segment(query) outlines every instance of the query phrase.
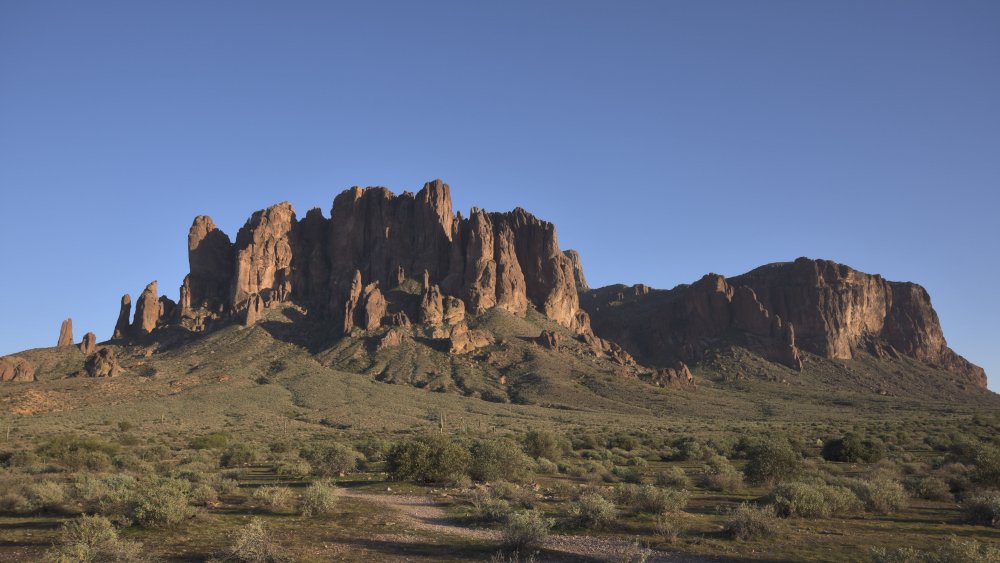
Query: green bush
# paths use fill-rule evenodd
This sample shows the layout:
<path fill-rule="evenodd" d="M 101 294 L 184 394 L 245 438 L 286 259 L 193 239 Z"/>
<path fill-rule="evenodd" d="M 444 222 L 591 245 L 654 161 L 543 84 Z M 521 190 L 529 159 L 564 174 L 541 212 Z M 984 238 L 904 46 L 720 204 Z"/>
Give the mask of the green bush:
<path fill-rule="evenodd" d="M 874 463 L 882 459 L 885 455 L 885 445 L 877 439 L 869 439 L 863 438 L 853 433 L 848 433 L 842 437 L 828 440 L 824 443 L 821 454 L 823 458 L 829 461 Z"/>
<path fill-rule="evenodd" d="M 757 506 L 747 503 L 741 503 L 740 505 L 729 511 L 724 526 L 724 533 L 733 539 L 746 540 L 759 539 L 772 537 L 778 533 L 780 526 L 773 507 L 769 506 Z"/>
<path fill-rule="evenodd" d="M 978 448 L 973 459 L 973 463 L 975 467 L 973 474 L 973 480 L 982 485 L 989 487 L 1000 488 L 1000 449 L 990 446 L 984 446 Z"/>
<path fill-rule="evenodd" d="M 883 547 L 872 547 L 870 553 L 870 562 L 875 563 L 1000 563 L 1000 549 L 986 544 L 982 544 L 974 540 L 960 540 L 952 536 L 947 543 L 932 551 L 923 551 L 912 548 L 901 548 L 891 549 Z"/>
<path fill-rule="evenodd" d="M 470 499 L 476 514 L 477 519 L 486 522 L 497 522 L 504 521 L 512 511 L 510 504 L 507 500 L 500 498 L 489 492 L 481 491 L 476 490 L 473 494 Z"/>
<path fill-rule="evenodd" d="M 60 483 L 53 481 L 41 481 L 27 486 L 25 491 L 28 504 L 28 509 L 33 512 L 44 512 L 55 513 L 65 511 L 66 493 L 65 487 Z"/>
<path fill-rule="evenodd" d="M 188 504 L 188 495 L 190 484 L 186 481 L 170 478 L 152 478 L 141 481 L 133 493 L 129 503 L 129 510 L 128 515 L 140 526 L 149 528 L 172 527 L 191 517 L 194 512 Z"/>
<path fill-rule="evenodd" d="M 774 488 L 766 498 L 766 502 L 774 507 L 778 516 L 789 517 L 817 518 L 848 514 L 860 510 L 860 503 L 855 494 L 845 487 L 794 482 L 782 484 Z"/>
<path fill-rule="evenodd" d="M 702 486 L 709 489 L 719 491 L 733 491 L 737 490 L 743 486 L 743 474 L 737 470 L 725 457 L 719 456 L 713 456 L 703 467 L 703 476 L 701 480 Z"/>
<path fill-rule="evenodd" d="M 747 453 L 747 462 L 743 471 L 747 482 L 754 484 L 761 484 L 772 483 L 792 477 L 801 470 L 801 459 L 798 452 L 791 445 L 788 441 L 782 438 L 776 438 L 760 442 L 750 447 Z"/>
<path fill-rule="evenodd" d="M 534 465 L 530 459 L 516 442 L 506 438 L 493 438 L 477 441 L 471 449 L 471 463 L 469 473 L 473 480 L 484 482 L 488 482 L 500 479 L 516 482 L 522 482 L 530 476 Z"/>
<path fill-rule="evenodd" d="M 336 492 L 334 486 L 325 482 L 315 482 L 303 491 L 300 506 L 300 512 L 303 516 L 310 517 L 330 514 L 333 510 L 336 504 Z"/>
<path fill-rule="evenodd" d="M 256 464 L 262 459 L 262 452 L 260 448 L 254 444 L 241 442 L 230 445 L 220 457 L 220 466 L 226 468 L 241 467 Z"/>
<path fill-rule="evenodd" d="M 320 476 L 332 476 L 343 475 L 355 471 L 362 455 L 349 446 L 338 443 L 316 446 L 304 449 L 300 454 L 311 464 L 313 473 Z"/>
<path fill-rule="evenodd" d="M 681 467 L 672 466 L 662 471 L 658 472 L 655 478 L 656 485 L 671 487 L 681 489 L 686 489 L 691 487 L 691 481 L 685 472 Z"/>
<path fill-rule="evenodd" d="M 508 517 L 501 531 L 501 543 L 504 548 L 521 552 L 537 550 L 544 542 L 547 537 L 552 524 L 550 520 L 543 517 L 541 513 L 531 510 L 511 513 Z"/>
<path fill-rule="evenodd" d="M 231 544 L 228 549 L 226 560 L 249 563 L 278 563 L 288 560 L 281 552 L 280 547 L 271 534 L 262 520 L 255 517 L 247 524 L 235 530 L 230 536 Z"/>
<path fill-rule="evenodd" d="M 967 521 L 971 523 L 976 524 L 1000 528 L 1000 493 L 996 492 L 993 492 L 974 497 L 964 502 L 962 507 Z"/>
<path fill-rule="evenodd" d="M 949 485 L 942 478 L 931 476 L 911 476 L 904 479 L 903 484 L 907 491 L 916 498 L 944 501 L 952 498 Z"/>
<path fill-rule="evenodd" d="M 221 432 L 215 432 L 205 435 L 196 437 L 191 439 L 188 444 L 188 448 L 197 450 L 210 449 L 222 449 L 227 447 L 231 440 L 231 435 Z"/>
<path fill-rule="evenodd" d="M 274 486 L 264 486 L 255 490 L 252 498 L 257 506 L 270 512 L 280 512 L 286 510 L 289 506 L 292 499 L 292 492 L 288 487 Z"/>
<path fill-rule="evenodd" d="M 530 456 L 536 458 L 543 458 L 553 462 L 557 462 L 570 452 L 570 444 L 566 439 L 552 432 L 543 430 L 532 430 L 527 433 L 524 440 L 525 444 L 524 450 Z"/>
<path fill-rule="evenodd" d="M 471 461 L 471 457 L 468 450 L 445 436 L 437 434 L 432 434 L 397 443 L 390 450 L 386 459 L 386 470 L 391 479 L 441 483 L 453 482 L 468 474 Z"/>
<path fill-rule="evenodd" d="M 614 522 L 617 514 L 614 504 L 598 494 L 590 493 L 581 496 L 570 508 L 569 514 L 574 521 L 581 526 L 592 529 L 608 527 Z"/>
<path fill-rule="evenodd" d="M 905 490 L 900 483 L 886 477 L 877 477 L 869 480 L 855 480 L 850 483 L 849 487 L 857 496 L 867 511 L 877 514 L 888 514 L 899 510 L 907 505 L 907 496 Z"/>
<path fill-rule="evenodd" d="M 91 516 L 85 515 L 68 521 L 62 525 L 57 543 L 46 555 L 47 560 L 60 563 L 99 562 L 130 563 L 143 560 L 141 544 L 122 540 L 117 531 L 109 520 L 101 516 Z"/>

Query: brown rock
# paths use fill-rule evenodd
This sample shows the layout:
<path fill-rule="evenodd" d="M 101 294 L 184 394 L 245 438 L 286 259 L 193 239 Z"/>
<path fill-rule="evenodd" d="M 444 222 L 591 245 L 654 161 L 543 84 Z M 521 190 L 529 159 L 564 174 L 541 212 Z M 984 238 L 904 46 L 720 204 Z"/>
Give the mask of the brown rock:
<path fill-rule="evenodd" d="M 264 316 L 264 303 L 259 294 L 252 294 L 247 299 L 247 301 L 242 308 L 242 324 L 248 327 L 253 325 Z"/>
<path fill-rule="evenodd" d="M 695 386 L 695 380 L 687 365 L 680 363 L 677 366 L 658 370 L 650 374 L 641 377 L 649 382 L 661 387 L 682 387 Z"/>
<path fill-rule="evenodd" d="M 74 345 L 72 324 L 72 320 L 68 318 L 61 323 L 60 331 L 57 343 L 57 347 L 65 347 Z"/>
<path fill-rule="evenodd" d="M 198 216 L 194 220 L 188 234 L 188 256 L 190 272 L 185 278 L 180 303 L 182 316 L 189 316 L 194 309 L 206 309 L 215 313 L 221 313 L 227 305 L 235 271 L 234 261 L 235 255 L 234 246 L 227 235 L 216 226 L 209 216 Z"/>
<path fill-rule="evenodd" d="M 113 334 L 113 338 L 117 339 L 125 337 L 130 332 L 130 324 L 129 320 L 131 316 L 131 299 L 130 295 L 126 293 L 121 298 L 120 312 Z"/>
<path fill-rule="evenodd" d="M 292 269 L 293 249 L 296 245 L 295 230 L 295 213 L 290 203 L 285 202 L 255 213 L 239 231 L 235 245 L 235 265 L 236 271 L 229 305 L 237 311 L 248 303 L 251 295 L 258 294 L 267 307 L 272 303 L 285 301 L 290 296 L 292 289 Z"/>
<path fill-rule="evenodd" d="M 35 381 L 35 368 L 29 361 L 19 357 L 13 356 L 0 357 L 0 382 L 28 382 Z"/>
<path fill-rule="evenodd" d="M 578 252 L 574 250 L 565 250 L 563 253 L 569 260 L 572 266 L 574 281 L 578 292 L 585 292 L 590 290 L 583 272 L 581 257 Z"/>
<path fill-rule="evenodd" d="M 450 345 L 449 353 L 456 355 L 464 354 L 489 345 L 493 344 L 493 338 L 491 334 L 485 331 L 471 329 L 464 323 L 453 326 L 449 339 Z"/>
<path fill-rule="evenodd" d="M 350 334 L 355 325 L 355 319 L 358 311 L 363 289 L 361 275 L 360 271 L 356 271 L 344 305 L 343 334 Z"/>
<path fill-rule="evenodd" d="M 407 328 L 411 327 L 412 324 L 407 314 L 402 311 L 394 313 L 390 316 L 390 324 L 395 327 Z"/>
<path fill-rule="evenodd" d="M 362 304 L 360 323 L 361 327 L 367 330 L 376 330 L 381 326 L 382 318 L 386 315 L 387 309 L 387 304 L 379 288 L 379 281 L 368 284 L 364 289 L 362 299 Z"/>
<path fill-rule="evenodd" d="M 379 339 L 375 350 L 378 352 L 390 348 L 398 346 L 402 343 L 405 338 L 405 335 L 403 331 L 397 328 L 393 328 L 388 331 Z"/>
<path fill-rule="evenodd" d="M 80 345 L 80 350 L 86 355 L 90 355 L 96 351 L 96 335 L 92 332 L 87 332 L 84 336 L 82 341 Z"/>
<path fill-rule="evenodd" d="M 102 348 L 87 358 L 84 365 L 84 369 L 89 377 L 116 377 L 122 374 L 124 370 L 121 367 L 113 350 L 109 348 Z"/>
<path fill-rule="evenodd" d="M 545 348 L 555 351 L 558 351 L 561 340 L 561 336 L 554 331 L 542 330 L 540 334 L 536 339 L 537 343 Z"/>
<path fill-rule="evenodd" d="M 439 286 L 437 284 L 425 287 L 422 298 L 420 309 L 420 319 L 422 323 L 433 325 L 440 324 L 444 318 L 444 299 Z M 425 273 L 425 284 L 426 282 L 426 271 Z"/>
<path fill-rule="evenodd" d="M 143 291 L 136 303 L 135 315 L 133 321 L 132 329 L 134 333 L 142 335 L 151 333 L 156 328 L 160 315 L 160 304 L 157 294 L 157 283 L 154 279 Z"/>
<path fill-rule="evenodd" d="M 446 325 L 453 326 L 465 321 L 466 314 L 465 303 L 461 300 L 451 296 L 446 296 L 443 303 L 444 310 L 443 315 L 443 320 Z"/>

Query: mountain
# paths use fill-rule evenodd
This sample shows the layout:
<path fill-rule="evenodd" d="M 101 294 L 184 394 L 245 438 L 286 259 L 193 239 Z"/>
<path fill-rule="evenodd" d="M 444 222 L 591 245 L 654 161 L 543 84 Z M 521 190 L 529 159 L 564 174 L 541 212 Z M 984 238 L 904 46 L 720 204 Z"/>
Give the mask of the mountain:
<path fill-rule="evenodd" d="M 73 344 L 71 320 L 63 322 L 56 351 L 28 351 L 0 360 L 3 380 L 47 380 L 74 375 L 106 376 L 157 371 L 155 359 L 170 357 L 182 364 L 218 332 L 234 339 L 241 331 L 297 347 L 326 368 L 367 375 L 379 381 L 467 395 L 497 402 L 519 402 L 571 408 L 610 401 L 608 394 L 579 383 L 597 376 L 663 387 L 691 388 L 698 381 L 725 381 L 728 377 L 800 381 L 885 394 L 980 393 L 986 389 L 986 373 L 948 348 L 927 292 L 917 284 L 888 281 L 830 261 L 805 259 L 765 266 L 731 279 L 711 273 L 694 283 L 663 291 L 642 285 L 589 289 L 579 253 L 559 249 L 555 227 L 520 208 L 502 214 L 473 208 L 467 217 L 453 212 L 449 186 L 436 179 L 417 192 L 396 195 L 384 188 L 352 188 L 335 197 L 328 218 L 315 208 L 300 219 L 287 201 L 254 213 L 232 240 L 207 216 L 195 217 L 188 235 L 189 269 L 176 302 L 161 294 L 155 280 L 134 301 L 123 295 L 113 339 L 97 346 L 90 333 L 78 350 Z"/>

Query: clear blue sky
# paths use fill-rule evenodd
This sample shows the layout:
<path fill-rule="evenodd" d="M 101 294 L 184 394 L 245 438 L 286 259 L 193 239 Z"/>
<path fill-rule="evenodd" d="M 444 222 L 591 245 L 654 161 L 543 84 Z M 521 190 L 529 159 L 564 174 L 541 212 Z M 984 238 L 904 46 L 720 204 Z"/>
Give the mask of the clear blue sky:
<path fill-rule="evenodd" d="M 327 214 L 334 194 L 353 185 L 386 185 L 399 193 L 439 177 L 451 184 L 457 209 L 523 207 L 558 225 L 561 246 L 580 250 L 591 285 L 641 282 L 663 288 L 694 280 L 709 271 L 733 276 L 765 263 L 807 256 L 833 259 L 891 279 L 916 281 L 928 288 L 952 346 L 1000 382 L 1000 301 L 995 296 L 1000 264 L 1000 1 L 552 2 L 258 2 L 242 1 L 100 2 L 0 1 L 0 353 L 55 344 L 61 319 L 72 316 L 78 340 L 88 329 L 109 338 L 122 292 L 136 294 L 153 278 L 174 299 L 186 268 L 186 232 L 195 214 L 210 214 L 231 237 L 252 211 L 286 199 L 301 213 L 317 205 Z"/>

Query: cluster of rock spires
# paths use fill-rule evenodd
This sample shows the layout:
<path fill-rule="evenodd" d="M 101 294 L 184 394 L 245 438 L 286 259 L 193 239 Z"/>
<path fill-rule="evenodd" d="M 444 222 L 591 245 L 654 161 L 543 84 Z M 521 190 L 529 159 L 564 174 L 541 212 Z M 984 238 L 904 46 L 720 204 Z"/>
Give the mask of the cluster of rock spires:
<path fill-rule="evenodd" d="M 400 345 L 414 323 L 432 327 L 436 336 L 447 340 L 450 354 L 465 354 L 494 343 L 492 334 L 469 327 L 468 320 L 496 308 L 521 316 L 533 308 L 562 327 L 561 331 L 543 330 L 536 340 L 541 347 L 558 352 L 573 337 L 595 355 L 627 368 L 652 367 L 639 376 L 657 386 L 693 385 L 689 367 L 723 344 L 736 343 L 789 368 L 801 371 L 806 352 L 823 358 L 849 359 L 862 352 L 884 358 L 910 358 L 951 372 L 974 387 L 985 388 L 985 373 L 948 348 L 926 291 L 916 284 L 892 282 L 829 261 L 804 259 L 766 266 L 730 279 L 712 273 L 691 285 L 658 291 L 643 285 L 589 289 L 578 252 L 559 250 L 555 227 L 519 208 L 502 214 L 473 208 L 467 218 L 453 212 L 449 186 L 436 179 L 418 192 L 396 195 L 384 188 L 352 188 L 335 197 L 328 219 L 316 208 L 299 220 L 287 201 L 254 213 L 232 241 L 208 216 L 195 217 L 188 235 L 189 274 L 184 278 L 178 303 L 158 294 L 157 281 L 150 282 L 133 305 L 130 294 L 122 296 L 113 341 L 142 341 L 166 327 L 179 326 L 198 333 L 235 321 L 250 326 L 265 319 L 267 310 L 292 302 L 320 320 L 331 338 L 383 330 L 375 350 Z M 80 345 L 89 376 L 114 376 L 122 372 L 110 348 L 97 349 L 96 338 L 89 332 Z M 28 378 L 26 367 L 8 358 L 0 359 L 0 375 L 6 380 Z M 404 299 L 391 290 L 408 283 L 419 290 L 419 299 Z M 73 345 L 71 319 L 62 324 L 58 345 Z"/>

